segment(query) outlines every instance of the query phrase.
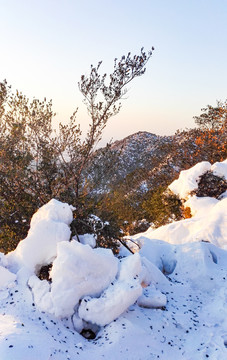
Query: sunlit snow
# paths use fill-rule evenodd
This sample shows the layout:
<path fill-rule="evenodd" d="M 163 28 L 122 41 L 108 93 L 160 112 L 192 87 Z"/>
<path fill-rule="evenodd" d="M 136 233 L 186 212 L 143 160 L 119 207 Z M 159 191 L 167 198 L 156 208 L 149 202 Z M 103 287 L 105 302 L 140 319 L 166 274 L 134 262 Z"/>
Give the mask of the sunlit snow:
<path fill-rule="evenodd" d="M 133 239 L 141 248 L 138 253 L 138 246 L 134 246 L 136 253 L 132 255 L 127 249 L 122 248 L 118 257 L 114 256 L 110 250 L 94 248 L 94 239 L 83 237 L 83 241 L 70 240 L 70 226 L 73 208 L 69 205 L 53 200 L 39 209 L 32 219 L 28 236 L 20 242 L 16 250 L 6 255 L 0 254 L 0 360 L 73 360 L 77 359 L 180 360 L 192 360 L 211 359 L 226 360 L 227 354 L 227 197 L 223 196 L 219 199 L 191 197 L 190 192 L 198 186 L 198 177 L 208 170 L 219 176 L 227 177 L 227 161 L 213 165 L 203 162 L 181 174 L 178 179 L 169 187 L 186 200 L 193 214 L 192 218 L 172 223 L 155 230 L 151 228 L 144 233 L 135 235 Z M 41 267 L 53 263 L 51 274 L 52 282 L 38 279 L 38 274 Z M 89 340 L 81 335 L 85 331 L 92 332 L 94 336 Z"/>

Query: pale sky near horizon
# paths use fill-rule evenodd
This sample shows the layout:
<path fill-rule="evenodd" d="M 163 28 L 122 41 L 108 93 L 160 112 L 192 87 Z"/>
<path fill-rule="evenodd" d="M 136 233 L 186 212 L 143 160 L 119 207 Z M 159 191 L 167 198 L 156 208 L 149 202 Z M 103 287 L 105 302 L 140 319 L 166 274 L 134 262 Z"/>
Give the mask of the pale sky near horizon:
<path fill-rule="evenodd" d="M 89 72 L 90 64 L 94 64 L 103 59 L 103 72 L 111 72 L 114 58 L 130 52 L 137 54 L 142 46 L 147 50 L 154 46 L 155 50 L 151 59 L 147 65 L 147 73 L 130 83 L 127 99 L 122 102 L 122 109 L 118 115 L 110 119 L 103 135 L 103 142 L 119 139 L 138 131 L 147 131 L 162 135 L 173 134 L 176 130 L 194 126 L 193 116 L 199 114 L 201 109 L 208 104 L 215 105 L 217 100 L 226 100 L 227 74 L 226 68 L 227 60 L 227 0 L 89 0 L 0 0 L 0 25 L 1 43 L 0 66 L 0 81 L 7 79 L 8 83 L 30 98 L 53 99 L 53 109 L 57 113 L 56 120 L 66 122 L 74 110 L 79 106 L 78 120 L 83 130 L 87 128 L 89 120 L 77 84 L 82 74 Z"/>

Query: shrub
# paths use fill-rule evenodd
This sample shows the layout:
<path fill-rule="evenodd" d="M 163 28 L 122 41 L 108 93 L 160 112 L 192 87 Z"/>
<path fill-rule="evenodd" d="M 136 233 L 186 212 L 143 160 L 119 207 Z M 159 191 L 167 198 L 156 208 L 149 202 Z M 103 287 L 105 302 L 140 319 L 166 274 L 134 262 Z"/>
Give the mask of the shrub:
<path fill-rule="evenodd" d="M 206 173 L 201 176 L 200 176 L 198 184 L 198 189 L 191 193 L 199 197 L 213 197 L 217 199 L 227 190 L 227 182 L 224 177 L 221 177 L 214 175 L 212 171 L 207 171 Z"/>

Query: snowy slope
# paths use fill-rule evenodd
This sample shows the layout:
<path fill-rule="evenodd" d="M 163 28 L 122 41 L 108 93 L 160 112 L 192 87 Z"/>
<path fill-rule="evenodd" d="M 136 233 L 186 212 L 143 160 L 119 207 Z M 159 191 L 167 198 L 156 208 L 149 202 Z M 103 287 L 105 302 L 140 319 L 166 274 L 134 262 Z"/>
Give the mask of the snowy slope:
<path fill-rule="evenodd" d="M 133 237 L 133 239 L 143 244 L 144 239 L 156 239 L 163 240 L 172 244 L 183 244 L 188 242 L 207 241 L 215 245 L 224 249 L 227 249 L 227 199 L 226 192 L 221 195 L 219 199 L 211 197 L 198 197 L 189 194 L 194 190 L 197 189 L 198 185 L 199 177 L 207 171 L 211 171 L 216 175 L 223 177 L 227 180 L 227 159 L 221 163 L 216 163 L 212 165 L 208 162 L 203 162 L 199 163 L 190 169 L 181 172 L 179 178 L 172 183 L 169 187 L 173 192 L 180 196 L 180 198 L 186 200 L 185 207 L 190 207 L 193 217 L 188 219 L 172 223 L 161 227 L 155 230 L 151 228 L 141 235 L 139 234 Z"/>
<path fill-rule="evenodd" d="M 222 196 L 219 200 L 206 199 L 207 212 L 202 211 L 201 199 L 193 199 L 194 216 L 190 219 L 177 222 L 156 230 L 150 229 L 146 232 L 132 237 L 141 247 L 140 251 L 133 255 L 122 249 L 119 257 L 114 257 L 110 250 L 102 249 L 92 249 L 83 238 L 83 245 L 75 240 L 69 241 L 70 233 L 69 226 L 73 208 L 68 205 L 52 200 L 34 215 L 27 238 L 23 240 L 15 251 L 7 255 L 0 254 L 0 360 L 45 360 L 106 359 L 150 360 L 154 359 L 169 360 L 194 360 L 209 359 L 227 360 L 227 268 L 226 235 L 227 231 L 226 210 L 226 197 Z M 189 194 L 193 187 L 185 185 L 190 177 L 190 183 L 195 186 L 203 168 L 202 164 L 191 170 L 174 184 L 176 193 L 183 186 L 188 202 L 193 201 Z M 51 271 L 52 283 L 37 277 L 40 267 L 50 262 L 54 263 Z M 226 162 L 213 165 L 212 171 L 216 171 L 226 177 Z M 81 329 L 91 329 L 96 337 L 89 340 L 80 335 Z"/>

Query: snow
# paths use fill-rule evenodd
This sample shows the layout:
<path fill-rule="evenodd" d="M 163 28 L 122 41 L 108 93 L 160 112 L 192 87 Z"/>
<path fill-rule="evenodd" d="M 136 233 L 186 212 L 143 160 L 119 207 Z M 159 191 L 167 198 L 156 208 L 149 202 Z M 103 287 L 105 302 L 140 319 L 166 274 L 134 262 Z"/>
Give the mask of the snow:
<path fill-rule="evenodd" d="M 182 199 L 187 199 L 192 191 L 198 189 L 198 183 L 199 179 L 202 175 L 208 171 L 212 171 L 215 176 L 224 177 L 227 181 L 227 159 L 221 162 L 217 162 L 212 165 L 207 161 L 200 162 L 191 168 L 187 170 L 181 171 L 179 178 L 174 181 L 169 185 L 169 189 L 178 196 Z"/>
<path fill-rule="evenodd" d="M 146 243 L 146 239 L 150 239 L 150 238 L 164 241 L 171 244 L 182 244 L 201 241 L 207 241 L 215 245 L 227 250 L 227 201 L 226 192 L 221 195 L 219 199 L 208 197 L 198 197 L 190 195 L 191 191 L 197 188 L 199 176 L 206 171 L 210 167 L 211 171 L 217 171 L 220 176 L 224 176 L 227 166 L 227 160 L 210 166 L 208 162 L 199 163 L 190 169 L 181 172 L 179 178 L 168 187 L 182 198 L 186 200 L 184 204 L 185 207 L 190 207 L 192 216 L 192 218 L 187 219 L 176 222 L 160 227 L 157 229 L 150 228 L 142 234 L 138 234 L 131 238 L 137 243 L 142 244 Z"/>
<path fill-rule="evenodd" d="M 85 235 L 81 235 L 77 236 L 79 237 L 80 244 L 81 243 L 85 245 L 90 245 L 90 247 L 94 248 L 96 245 L 96 238 L 94 234 L 83 234 Z"/>
<path fill-rule="evenodd" d="M 16 275 L 12 273 L 4 267 L 0 266 L 0 288 L 2 289 L 8 286 L 13 283 L 16 279 Z"/>
<path fill-rule="evenodd" d="M 198 180 L 200 176 L 201 176 L 208 171 L 211 170 L 211 165 L 208 161 L 204 161 L 202 162 L 197 164 L 191 168 L 187 170 L 181 171 L 179 178 L 170 184 L 169 187 L 170 190 L 177 195 L 182 199 L 186 199 L 189 194 L 194 190 L 198 188 Z"/>
<path fill-rule="evenodd" d="M 57 222 L 66 223 L 64 224 L 70 225 L 73 219 L 72 211 L 76 208 L 74 208 L 66 203 L 64 203 L 60 202 L 55 199 L 53 199 L 39 209 L 33 216 L 31 220 L 31 227 L 33 227 L 38 224 L 39 224 L 41 220 L 45 219 L 46 220 L 51 220 Z"/>
<path fill-rule="evenodd" d="M 163 240 L 171 244 L 181 244 L 191 242 L 208 241 L 222 248 L 227 249 L 227 197 L 217 202 L 212 199 L 208 203 L 207 208 L 202 211 L 200 205 L 202 204 L 198 200 L 200 211 L 198 210 L 195 216 L 191 218 L 172 223 L 161 227 L 157 229 L 150 228 L 142 234 L 137 234 L 131 238 L 143 244 L 145 239 L 151 239 Z M 195 206 L 194 202 L 193 206 Z"/>
<path fill-rule="evenodd" d="M 222 162 L 216 162 L 216 163 L 212 165 L 211 169 L 214 174 L 215 175 L 220 177 L 224 177 L 227 181 L 227 159 Z"/>
<path fill-rule="evenodd" d="M 52 281 L 51 288 L 45 284 L 45 288 L 40 284 L 44 283 L 36 277 L 35 281 L 33 276 L 29 282 L 34 294 L 36 304 L 41 311 L 46 311 L 51 313 L 58 317 L 66 317 L 74 314 L 74 307 L 78 305 L 80 299 L 87 295 L 94 295 L 99 296 L 102 292 L 115 278 L 118 268 L 118 262 L 109 249 L 93 249 L 88 245 L 81 244 L 74 240 L 71 242 L 62 242 L 58 244 L 57 251 L 57 256 L 53 263 L 53 267 L 51 273 Z M 43 298 L 43 302 L 39 300 Z"/>
<path fill-rule="evenodd" d="M 203 215 L 210 211 L 213 207 L 215 205 L 219 202 L 216 198 L 204 197 L 190 196 L 189 198 L 184 204 L 185 207 L 189 207 L 190 209 L 191 215 L 195 216 L 196 214 L 201 215 Z"/>
<path fill-rule="evenodd" d="M 94 239 L 87 234 L 80 238 L 81 243 L 74 239 L 70 240 L 70 226 L 73 208 L 69 205 L 53 200 L 39 209 L 32 219 L 28 236 L 20 242 L 16 250 L 6 255 L 0 254 L 0 360 L 71 360 L 82 359 L 179 360 L 194 360 L 211 359 L 226 360 L 227 356 L 227 214 L 227 198 L 224 194 L 218 199 L 208 198 L 198 198 L 189 194 L 196 187 L 199 176 L 208 169 L 219 175 L 226 176 L 226 161 L 212 165 L 204 162 L 182 174 L 170 187 L 187 200 L 185 205 L 191 208 L 192 218 L 175 222 L 155 230 L 151 228 L 145 232 L 132 237 L 135 255 L 123 248 L 117 258 L 109 249 L 94 248 Z M 38 279 L 39 267 L 53 263 L 50 274 L 52 282 Z M 83 331 L 94 334 L 89 340 L 81 335 Z"/>
<path fill-rule="evenodd" d="M 14 284 L 15 279 L 16 281 L 16 275 L 8 270 L 6 267 L 7 267 L 8 263 L 6 256 L 4 254 L 0 253 L 0 293 L 1 295 L 1 291 L 8 287 L 12 287 Z"/>
<path fill-rule="evenodd" d="M 38 271 L 42 266 L 51 263 L 56 256 L 57 244 L 62 241 L 69 241 L 71 233 L 69 225 L 72 222 L 73 216 L 72 212 L 73 208 L 67 204 L 58 201 L 54 199 L 52 200 L 40 208 L 33 216 L 31 220 L 30 229 L 26 238 L 20 242 L 16 249 L 7 256 L 12 265 L 17 269 L 21 268 L 23 266 L 28 268 L 31 272 Z"/>
<path fill-rule="evenodd" d="M 148 286 L 144 291 L 143 295 L 142 295 L 137 299 L 137 303 L 140 307 L 149 308 L 161 308 L 165 306 L 166 306 L 167 300 L 167 298 L 165 294 L 163 294 L 153 286 Z"/>
<path fill-rule="evenodd" d="M 79 308 L 79 315 L 82 319 L 101 326 L 107 325 L 121 315 L 131 304 L 132 306 L 142 293 L 142 288 L 140 284 L 139 277 L 141 270 L 141 263 L 139 253 L 128 257 L 121 262 L 118 276 L 116 281 L 111 283 L 109 287 L 102 294 L 99 298 L 84 297 Z"/>

